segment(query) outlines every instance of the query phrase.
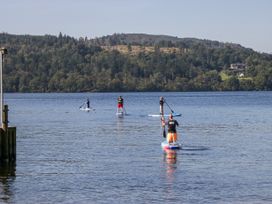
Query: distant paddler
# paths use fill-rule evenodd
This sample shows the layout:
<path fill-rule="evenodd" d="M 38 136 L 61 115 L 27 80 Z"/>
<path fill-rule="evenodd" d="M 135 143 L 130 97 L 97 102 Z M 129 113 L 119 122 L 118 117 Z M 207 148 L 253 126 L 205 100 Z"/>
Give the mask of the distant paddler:
<path fill-rule="evenodd" d="M 124 98 L 123 100 L 122 96 L 119 96 L 117 100 L 117 112 L 119 113 L 123 113 L 124 111 L 124 106 L 123 108 L 124 102 Z"/>
<path fill-rule="evenodd" d="M 87 98 L 86 105 L 87 108 L 90 108 L 90 103 L 89 98 Z"/>
<path fill-rule="evenodd" d="M 164 106 L 163 108 L 164 104 L 164 101 L 165 103 L 164 97 L 161 96 L 160 99 L 159 103 L 160 105 L 160 115 L 164 115 Z"/>
<path fill-rule="evenodd" d="M 164 111 L 164 106 L 163 108 L 164 104 L 164 99 L 161 95 L 159 103 L 160 105 L 160 109 L 161 121 L 161 125 L 163 129 L 163 137 L 166 138 L 165 124 Z"/>
<path fill-rule="evenodd" d="M 79 106 L 80 110 L 84 111 L 88 111 L 88 113 L 91 109 L 90 105 L 90 101 L 88 97 L 86 101 L 87 102 L 84 102 L 80 107 Z"/>

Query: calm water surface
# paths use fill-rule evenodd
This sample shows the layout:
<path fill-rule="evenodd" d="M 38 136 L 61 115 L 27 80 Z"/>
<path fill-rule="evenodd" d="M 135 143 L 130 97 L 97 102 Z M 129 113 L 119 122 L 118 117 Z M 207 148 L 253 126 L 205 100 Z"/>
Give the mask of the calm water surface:
<path fill-rule="evenodd" d="M 5 94 L 5 102 L 9 105 L 10 125 L 17 127 L 17 159 L 16 166 L 1 168 L 0 173 L 0 203 L 145 203 L 272 203 L 272 92 L 222 92 L 208 93 L 121 93 L 125 100 L 125 107 L 128 115 L 123 118 L 116 117 L 116 101 L 120 93 L 40 94 Z M 182 117 L 177 118 L 180 125 L 178 130 L 183 149 L 177 152 L 170 152 L 166 153 L 161 150 L 160 144 L 163 140 L 159 119 L 147 115 L 159 113 L 159 98 L 162 94 L 175 112 L 182 113 Z M 81 112 L 78 107 L 85 101 L 88 96 L 95 111 Z"/>

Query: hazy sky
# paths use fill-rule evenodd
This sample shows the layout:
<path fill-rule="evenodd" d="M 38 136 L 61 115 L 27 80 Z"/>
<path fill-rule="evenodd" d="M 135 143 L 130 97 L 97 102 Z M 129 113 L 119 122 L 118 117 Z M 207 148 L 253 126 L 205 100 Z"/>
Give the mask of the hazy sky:
<path fill-rule="evenodd" d="M 180 37 L 192 37 L 202 39 L 217 40 L 223 42 L 228 42 L 237 43 L 261 52 L 272 53 L 272 0 L 0 0 L 0 32 L 6 32 L 12 34 L 20 34 L 41 35 L 48 34 L 57 35 L 61 32 L 64 34 L 77 38 L 82 37 L 94 38 L 115 33 L 135 33 L 162 34 Z"/>

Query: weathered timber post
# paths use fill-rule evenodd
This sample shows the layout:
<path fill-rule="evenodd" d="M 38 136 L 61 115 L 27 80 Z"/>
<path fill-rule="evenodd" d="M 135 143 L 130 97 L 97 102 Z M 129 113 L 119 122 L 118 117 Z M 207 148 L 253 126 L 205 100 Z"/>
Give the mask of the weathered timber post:
<path fill-rule="evenodd" d="M 1 53 L 0 61 L 1 59 L 0 68 L 0 107 L 1 113 L 2 115 L 3 107 L 3 72 L 4 60 L 4 56 L 7 55 L 8 52 L 6 48 L 2 47 L 1 49 L 0 47 L 0 55 Z M 2 124 L 2 117 L 0 119 Z"/>
<path fill-rule="evenodd" d="M 1 161 L 6 162 L 10 161 L 9 160 L 9 147 L 8 128 L 7 119 L 8 115 L 4 113 L 7 113 L 8 111 L 7 107 L 6 105 L 6 110 L 3 109 L 2 117 L 2 121 L 3 125 L 2 123 L 1 134 Z M 4 118 L 6 119 L 5 124 L 4 123 Z"/>
<path fill-rule="evenodd" d="M 8 114 L 8 109 L 4 110 L 3 108 L 2 113 L 2 126 L 1 130 L 2 144 L 1 148 L 2 150 L 2 161 L 7 162 L 9 161 L 9 148 L 8 127 L 8 123 L 7 119 L 8 115 L 7 112 Z M 4 119 L 5 117 L 6 121 L 4 123 Z M 6 108 L 8 107 L 6 106 L 5 106 Z"/>
<path fill-rule="evenodd" d="M 8 118 L 8 113 L 9 109 L 8 111 L 8 105 L 4 105 L 2 116 L 2 127 L 5 132 L 8 132 L 8 121 L 9 123 Z"/>
<path fill-rule="evenodd" d="M 11 140 L 9 141 L 11 141 L 10 150 L 10 161 L 11 161 L 15 162 L 16 160 L 16 127 L 9 127 L 8 129 L 8 133 Z"/>
<path fill-rule="evenodd" d="M 16 127 L 8 127 L 8 105 L 4 105 L 4 107 L 2 117 L 2 127 L 0 130 L 0 158 L 1 162 L 7 163 L 16 161 Z"/>
<path fill-rule="evenodd" d="M 1 60 L 0 65 L 0 109 L 1 114 L 0 119 L 1 119 L 0 136 L 0 162 L 8 163 L 15 162 L 16 160 L 16 128 L 14 127 L 8 127 L 8 122 L 9 124 L 8 117 L 8 105 L 4 105 L 4 108 L 3 105 L 3 79 L 2 74 L 3 64 L 3 56 L 7 54 L 7 49 L 5 48 L 1 48 L 0 51 L 1 56 L 0 59 Z"/>

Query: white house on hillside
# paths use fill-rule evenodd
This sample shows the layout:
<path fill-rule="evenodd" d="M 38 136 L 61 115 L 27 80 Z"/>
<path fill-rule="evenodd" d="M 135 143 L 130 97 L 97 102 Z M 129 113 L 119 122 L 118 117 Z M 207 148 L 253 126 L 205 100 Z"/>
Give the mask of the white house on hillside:
<path fill-rule="evenodd" d="M 238 71 L 244 71 L 246 67 L 246 64 L 242 63 L 234 63 L 232 64 L 231 64 L 229 69 L 231 70 Z"/>

